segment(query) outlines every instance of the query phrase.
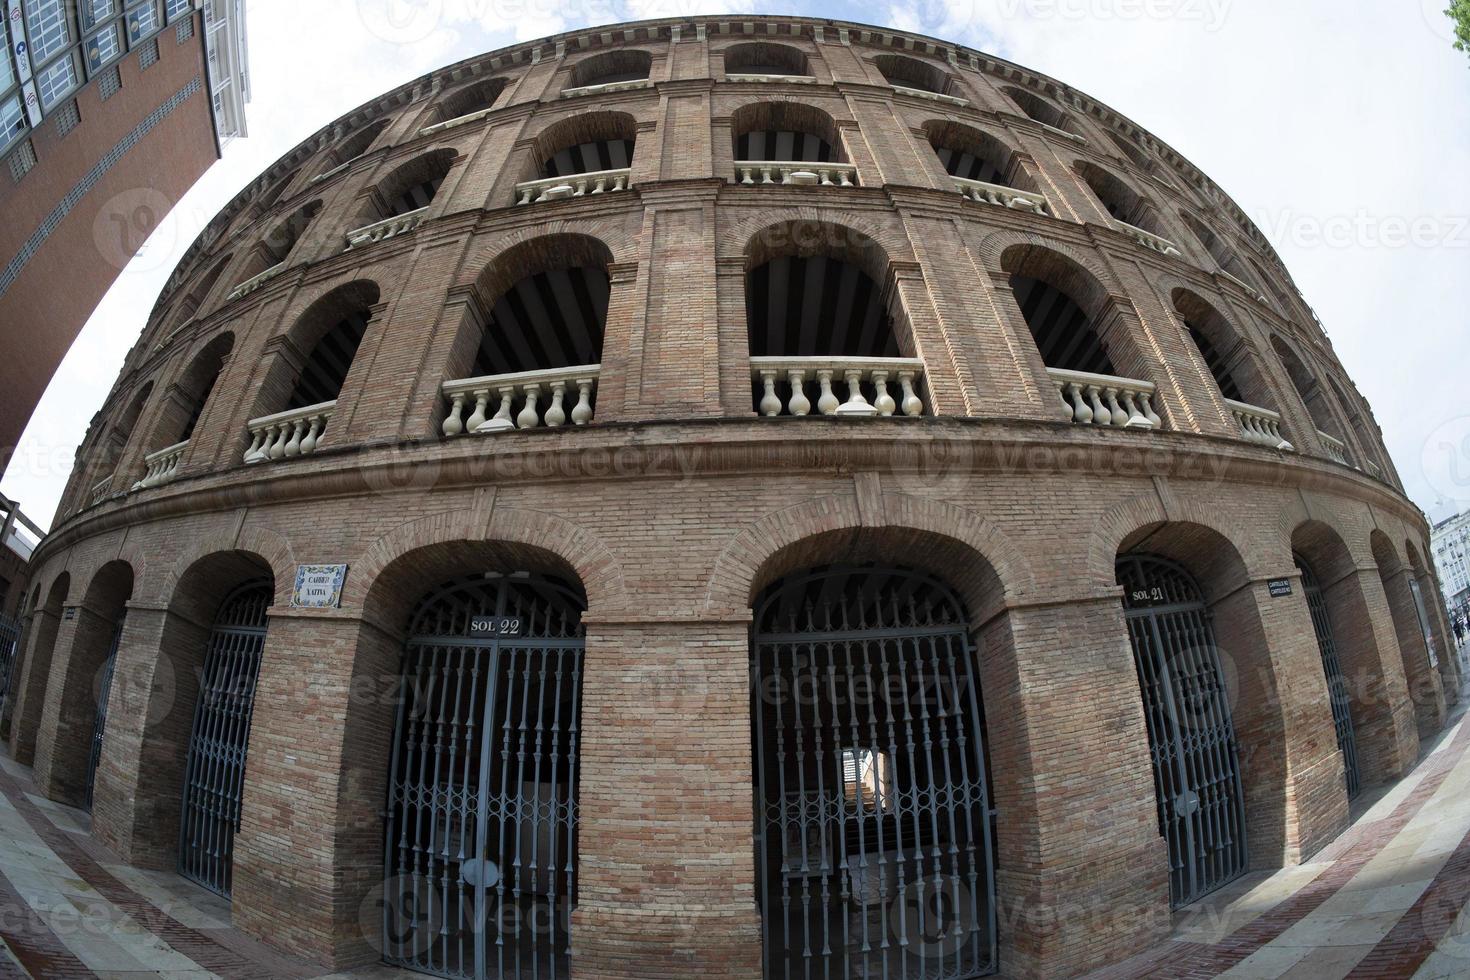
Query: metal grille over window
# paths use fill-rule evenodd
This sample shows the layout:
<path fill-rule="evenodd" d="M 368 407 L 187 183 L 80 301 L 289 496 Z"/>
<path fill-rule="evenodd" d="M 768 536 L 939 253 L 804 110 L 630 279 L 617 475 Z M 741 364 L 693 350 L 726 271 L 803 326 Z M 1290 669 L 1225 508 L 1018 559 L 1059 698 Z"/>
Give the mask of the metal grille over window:
<path fill-rule="evenodd" d="M 150 67 L 158 61 L 160 56 L 157 39 L 151 40 L 141 48 L 139 57 L 140 61 L 140 68 L 145 69 Z"/>
<path fill-rule="evenodd" d="M 85 809 L 92 809 L 96 775 L 105 736 L 108 702 L 123 625 L 120 621 L 115 628 L 106 658 L 99 673 L 95 690 L 96 704 L 89 756 L 85 796 Z"/>
<path fill-rule="evenodd" d="M 967 615 L 949 588 L 915 571 L 874 567 L 840 567 L 799 574 L 772 585 L 757 602 L 752 643 L 756 867 L 765 977 L 962 979 L 993 973 L 997 966 L 994 849 L 981 701 Z"/>
<path fill-rule="evenodd" d="M 98 81 L 100 100 L 105 101 L 117 93 L 121 89 L 120 69 L 114 65 L 100 75 Z"/>
<path fill-rule="evenodd" d="M 179 873 L 226 898 L 230 895 L 234 835 L 238 832 L 249 730 L 261 654 L 267 631 L 267 613 L 273 598 L 269 582 L 250 582 L 235 590 L 222 604 L 208 636 L 186 765 L 179 850 Z"/>
<path fill-rule="evenodd" d="M 1325 597 L 1316 576 L 1302 557 L 1294 556 L 1295 563 L 1302 576 L 1302 582 L 1315 632 L 1329 693 L 1337 743 L 1343 757 L 1345 781 L 1349 798 L 1356 797 L 1360 789 L 1360 774 L 1354 729 L 1350 709 L 1350 698 L 1347 680 L 1342 673 Z"/>
<path fill-rule="evenodd" d="M 388 795 L 385 849 L 384 944 L 386 962 L 448 977 L 567 978 L 570 965 L 570 916 L 577 890 L 577 793 L 585 602 L 579 590 L 551 577 L 484 574 L 449 582 L 425 598 L 412 617 L 404 657 L 399 709 Z"/>
<path fill-rule="evenodd" d="M 1134 554 L 1119 558 L 1116 577 L 1124 590 L 1124 607 L 1143 699 L 1154 772 L 1160 833 L 1166 837 L 1169 849 L 1171 904 L 1176 908 L 1190 903 L 1228 883 L 1247 869 L 1243 795 L 1236 738 L 1211 618 L 1198 585 L 1182 567 L 1153 555 Z"/>
<path fill-rule="evenodd" d="M 80 123 L 80 114 L 76 100 L 72 100 L 59 110 L 55 118 L 56 130 L 58 137 L 64 137 Z"/>
<path fill-rule="evenodd" d="M 15 673 L 19 652 L 22 648 L 22 622 L 0 615 L 0 723 L 4 720 L 12 705 L 10 693 L 19 680 Z"/>
<path fill-rule="evenodd" d="M 176 42 L 180 44 L 184 43 L 194 36 L 194 23 L 192 18 L 183 21 L 176 26 Z"/>
<path fill-rule="evenodd" d="M 18 182 L 37 162 L 33 144 L 27 139 L 19 145 L 9 158 L 9 167 L 12 178 Z"/>

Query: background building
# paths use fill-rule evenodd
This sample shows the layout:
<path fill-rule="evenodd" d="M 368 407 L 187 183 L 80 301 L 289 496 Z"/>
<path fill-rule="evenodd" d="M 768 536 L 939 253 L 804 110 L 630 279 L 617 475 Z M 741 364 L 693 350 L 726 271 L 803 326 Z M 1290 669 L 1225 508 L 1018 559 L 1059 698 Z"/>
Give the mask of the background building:
<path fill-rule="evenodd" d="M 171 869 L 231 900 L 234 924 L 280 947 L 338 967 L 381 959 L 441 975 L 652 977 L 1073 975 L 1138 951 L 1184 906 L 1248 871 L 1302 863 L 1337 837 L 1363 787 L 1394 782 L 1440 730 L 1461 686 L 1428 562 L 1429 525 L 1404 494 L 1371 414 L 1265 237 L 1215 184 L 1155 136 L 1065 83 L 939 39 L 819 19 L 706 17 L 613 25 L 516 45 L 427 74 L 338 118 L 266 170 L 213 220 L 176 269 L 86 439 L 28 590 L 10 746 L 50 797 L 92 807 L 94 835 L 128 862 Z"/>
<path fill-rule="evenodd" d="M 6 356 L 0 364 L 0 451 L 7 460 L 56 367 L 103 294 L 159 221 L 216 158 L 223 142 L 244 132 L 243 101 L 248 97 L 243 12 L 239 3 L 211 0 L 202 16 L 189 0 L 6 0 L 5 53 L 0 59 L 0 187 L 0 337 Z"/>
<path fill-rule="evenodd" d="M 1445 519 L 1433 527 L 1431 541 L 1444 599 L 1451 612 L 1459 620 L 1470 623 L 1470 511 Z"/>

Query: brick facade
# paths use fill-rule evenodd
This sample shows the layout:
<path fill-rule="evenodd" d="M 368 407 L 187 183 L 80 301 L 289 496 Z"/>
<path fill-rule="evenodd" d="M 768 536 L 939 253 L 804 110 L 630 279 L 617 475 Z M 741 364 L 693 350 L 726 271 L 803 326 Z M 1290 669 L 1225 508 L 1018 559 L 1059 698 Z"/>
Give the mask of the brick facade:
<path fill-rule="evenodd" d="M 1419 574 L 1432 607 L 1438 595 L 1418 558 L 1429 531 L 1369 431 L 1367 406 L 1339 402 L 1352 388 L 1280 264 L 1215 187 L 1153 138 L 1059 83 L 935 42 L 896 34 L 966 105 L 894 91 L 873 59 L 894 44 L 868 31 L 780 18 L 748 29 L 801 52 L 816 83 L 727 81 L 722 50 L 750 39 L 743 23 L 662 21 L 523 46 L 437 72 L 358 111 L 299 148 L 231 206 L 175 277 L 84 447 L 57 526 L 38 555 L 12 744 L 48 794 L 72 798 L 88 733 L 79 693 L 96 669 L 99 628 L 127 607 L 95 790 L 94 834 L 138 865 L 169 867 L 174 860 L 181 778 L 206 631 L 223 596 L 239 583 L 269 575 L 275 591 L 256 692 L 234 869 L 234 924 L 280 947 L 335 966 L 371 962 L 383 954 L 371 911 L 380 882 L 395 685 L 410 611 L 427 591 L 467 570 L 556 574 L 577 582 L 587 597 L 573 975 L 585 977 L 759 977 L 761 929 L 752 846 L 750 627 L 754 597 L 782 576 L 830 563 L 879 562 L 920 568 L 961 594 L 973 627 L 996 823 L 995 886 L 1002 976 L 1060 977 L 1123 958 L 1168 928 L 1169 890 L 1140 691 L 1114 566 L 1119 554 L 1142 550 L 1177 561 L 1198 581 L 1214 623 L 1240 748 L 1250 865 L 1263 868 L 1305 861 L 1346 826 L 1348 804 L 1323 669 L 1293 554 L 1308 560 L 1323 587 L 1348 684 L 1365 782 L 1394 781 L 1441 723 L 1460 676 L 1435 610 L 1439 668 L 1431 667 L 1406 576 Z M 771 254 L 852 257 L 885 290 L 903 355 L 924 361 L 925 418 L 758 418 L 752 403 L 745 279 L 755 257 Z M 609 293 L 593 424 L 443 439 L 443 382 L 468 376 L 488 307 L 520 278 L 568 254 L 607 270 Z M 1098 327 L 1118 372 L 1156 385 L 1157 431 L 1072 424 L 1008 284 L 1013 274 L 1061 282 Z M 743 106 L 775 100 L 811 106 L 829 116 L 858 188 L 735 184 L 730 129 Z M 317 315 L 357 304 L 369 320 L 315 453 L 246 465 L 247 421 L 278 409 L 325 323 Z M 629 116 L 636 135 L 631 190 L 516 206 L 514 185 L 533 176 L 550 128 L 592 107 Z M 936 119 L 982 131 L 1012 148 L 1051 216 L 960 199 L 924 135 Z M 1183 323 L 1194 301 L 1215 311 L 1294 450 L 1248 443 Z M 423 154 L 446 147 L 454 161 L 416 230 L 344 251 L 382 177 Z M 1074 165 L 1082 159 L 1142 189 L 1180 255 L 1163 255 L 1109 221 Z M 128 493 L 146 455 L 178 440 L 180 394 L 197 388 L 196 359 L 229 332 L 228 355 L 172 478 Z M 276 276 L 231 299 L 258 236 L 316 198 L 323 205 Z M 594 96 L 560 96 L 605 45 L 649 54 L 652 85 Z M 1232 280 L 1178 217 L 1195 213 L 1272 276 L 1266 295 Z M 292 607 L 299 563 L 348 564 L 340 608 Z M 491 74 L 507 80 L 483 116 L 430 134 L 446 95 Z M 1033 122 L 1001 90 L 1023 84 L 1067 106 L 1080 141 Z M 366 151 L 333 174 L 335 145 L 376 120 L 388 121 Z M 1337 387 L 1301 389 L 1274 352 L 1273 337 Z M 1148 167 L 1117 155 L 1111 132 L 1146 143 Z"/>

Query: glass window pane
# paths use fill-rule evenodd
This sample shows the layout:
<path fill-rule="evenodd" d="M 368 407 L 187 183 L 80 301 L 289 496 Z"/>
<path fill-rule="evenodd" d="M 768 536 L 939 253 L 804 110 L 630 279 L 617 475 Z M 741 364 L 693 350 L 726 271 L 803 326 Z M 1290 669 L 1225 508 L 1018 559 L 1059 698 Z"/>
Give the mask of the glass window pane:
<path fill-rule="evenodd" d="M 37 75 L 36 82 L 43 110 L 48 110 L 76 86 L 77 77 L 74 53 L 69 53 Z"/>
<path fill-rule="evenodd" d="M 70 26 L 66 14 L 65 0 L 37 0 L 27 6 L 27 26 L 33 63 L 41 62 L 62 49 L 71 39 Z"/>
<path fill-rule="evenodd" d="M 161 25 L 156 4 L 151 2 L 145 5 L 129 11 L 127 15 L 128 32 L 130 46 L 158 30 Z"/>
<path fill-rule="evenodd" d="M 81 0 L 79 6 L 82 22 L 82 29 L 87 30 L 104 21 L 116 12 L 115 0 Z"/>
<path fill-rule="evenodd" d="M 168 20 L 172 21 L 177 17 L 187 12 L 191 6 L 191 0 L 166 0 L 166 11 Z"/>
<path fill-rule="evenodd" d="M 8 145 L 12 140 L 26 130 L 26 123 L 24 118 L 22 101 L 19 95 L 14 95 L 0 103 L 0 148 Z"/>
<path fill-rule="evenodd" d="M 15 77 L 11 65 L 9 53 L 10 48 L 6 23 L 7 18 L 0 17 L 0 44 L 4 49 L 6 53 L 0 56 L 0 91 L 7 89 L 14 83 Z"/>
<path fill-rule="evenodd" d="M 88 40 L 86 48 L 89 76 L 121 53 L 121 43 L 120 34 L 117 24 L 112 24 Z"/>

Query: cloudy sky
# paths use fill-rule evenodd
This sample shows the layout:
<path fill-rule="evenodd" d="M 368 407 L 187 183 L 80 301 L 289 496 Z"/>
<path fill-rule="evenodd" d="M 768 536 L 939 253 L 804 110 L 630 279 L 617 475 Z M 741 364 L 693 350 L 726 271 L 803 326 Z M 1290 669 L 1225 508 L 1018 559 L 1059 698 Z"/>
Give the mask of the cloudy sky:
<path fill-rule="evenodd" d="M 876 3 L 761 3 L 760 12 L 811 15 L 890 25 L 960 42 L 1050 74 L 1111 105 L 1172 145 L 1222 185 L 1273 242 L 1326 327 L 1339 355 L 1373 406 L 1410 495 L 1434 520 L 1470 506 L 1470 105 L 1470 58 L 1453 50 L 1445 0 L 967 0 Z M 82 332 L 36 412 L 0 487 L 43 526 L 48 526 L 79 443 L 170 270 L 207 220 L 271 161 L 344 111 L 438 66 L 505 44 L 593 24 L 630 19 L 758 9 L 748 0 L 246 0 L 253 84 L 248 139 L 237 141 L 181 202 L 115 284 Z"/>

